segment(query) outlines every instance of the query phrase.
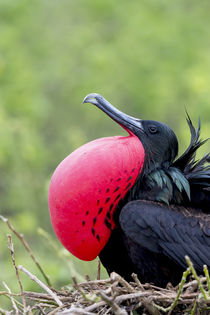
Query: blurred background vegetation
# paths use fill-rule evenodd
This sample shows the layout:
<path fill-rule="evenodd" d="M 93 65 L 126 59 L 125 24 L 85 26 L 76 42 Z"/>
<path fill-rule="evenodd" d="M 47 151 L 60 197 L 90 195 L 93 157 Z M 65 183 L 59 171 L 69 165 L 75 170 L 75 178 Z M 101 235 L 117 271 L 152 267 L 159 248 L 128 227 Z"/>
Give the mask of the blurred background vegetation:
<path fill-rule="evenodd" d="M 0 209 L 0 213 L 9 218 L 18 231 L 22 232 L 55 286 L 67 285 L 71 280 L 71 271 L 42 235 L 37 231 L 40 227 L 50 234 L 57 246 L 59 254 L 66 255 L 53 233 L 49 218 L 47 198 L 49 180 L 57 164 L 72 151 L 83 144 L 96 138 L 124 133 L 121 128 L 93 106 L 81 104 L 85 95 L 92 92 L 100 93 L 121 110 L 136 117 L 158 120 L 168 123 L 175 130 L 180 142 L 180 154 L 189 143 L 189 132 L 185 119 L 185 108 L 196 125 L 200 115 L 202 125 L 201 136 L 207 138 L 210 132 L 210 2 L 191 0 L 182 1 L 152 0 L 134 1 L 92 0 L 0 0 Z M 8 229 L 4 223 L 0 222 L 0 262 L 1 278 L 13 289 L 17 288 L 15 276 L 7 246 L 7 237 Z M 17 263 L 24 266 L 41 278 L 35 266 L 21 244 L 14 239 Z M 81 262 L 69 255 L 67 260 L 74 263 L 77 272 L 83 275 L 88 273 L 94 278 L 96 274 L 96 263 Z M 24 290 L 36 290 L 36 285 L 23 276 Z M 199 151 L 203 153 L 209 151 L 209 144 Z"/>

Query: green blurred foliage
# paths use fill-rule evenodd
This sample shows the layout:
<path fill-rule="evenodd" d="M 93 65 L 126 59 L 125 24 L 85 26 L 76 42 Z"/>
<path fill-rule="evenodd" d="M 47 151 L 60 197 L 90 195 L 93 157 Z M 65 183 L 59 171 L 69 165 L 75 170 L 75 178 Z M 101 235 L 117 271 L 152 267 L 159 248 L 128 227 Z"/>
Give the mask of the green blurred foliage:
<path fill-rule="evenodd" d="M 93 106 L 81 104 L 85 95 L 92 92 L 97 92 L 103 95 L 121 110 L 136 117 L 164 121 L 174 129 L 180 141 L 180 152 L 189 144 L 189 133 L 185 118 L 185 108 L 196 125 L 199 115 L 202 123 L 202 138 L 208 137 L 210 130 L 209 118 L 210 114 L 210 2 L 206 0 L 198 1 L 135 0 L 131 1 L 95 0 L 0 0 L 0 179 L 0 196 L 1 214 L 9 218 L 19 231 L 23 232 L 55 285 L 64 285 L 70 282 L 70 272 L 44 240 L 37 232 L 37 228 L 41 227 L 53 235 L 48 211 L 47 194 L 49 181 L 53 171 L 59 162 L 74 149 L 95 138 L 124 133 L 121 128 Z M 1 230 L 0 239 L 1 246 L 0 261 L 1 279 L 15 287 L 15 275 L 7 247 L 6 226 L 0 221 Z M 36 268 L 18 241 L 14 241 L 18 262 L 36 273 Z M 77 271 L 84 275 L 86 273 L 95 274 L 95 263 L 80 262 L 76 259 L 70 257 L 76 264 Z M 29 279 L 25 279 L 25 291 L 35 287 Z M 201 153 L 209 151 L 209 145 L 205 145 Z"/>

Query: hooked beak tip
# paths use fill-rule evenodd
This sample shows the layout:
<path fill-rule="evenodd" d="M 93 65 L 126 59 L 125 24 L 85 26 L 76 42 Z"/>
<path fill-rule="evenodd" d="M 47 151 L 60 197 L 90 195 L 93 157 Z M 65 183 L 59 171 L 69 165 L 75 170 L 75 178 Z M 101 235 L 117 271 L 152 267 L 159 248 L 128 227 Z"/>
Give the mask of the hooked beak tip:
<path fill-rule="evenodd" d="M 98 98 L 102 97 L 98 94 L 96 93 L 92 93 L 90 94 L 89 94 L 84 98 L 83 103 L 90 103 L 95 105 L 99 104 L 98 103 L 97 97 Z"/>

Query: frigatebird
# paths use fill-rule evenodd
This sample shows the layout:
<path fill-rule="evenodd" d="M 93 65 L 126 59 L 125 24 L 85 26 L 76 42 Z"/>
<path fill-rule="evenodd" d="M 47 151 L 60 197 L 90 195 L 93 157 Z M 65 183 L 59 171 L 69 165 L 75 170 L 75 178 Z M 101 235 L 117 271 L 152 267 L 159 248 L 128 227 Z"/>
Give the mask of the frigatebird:
<path fill-rule="evenodd" d="M 210 266 L 210 153 L 199 160 L 195 158 L 197 149 L 208 140 L 200 141 L 200 123 L 196 130 L 187 114 L 187 120 L 191 134 L 191 141 L 189 147 L 180 157 L 176 159 L 178 152 L 178 142 L 175 134 L 169 126 L 163 123 L 151 120 L 142 120 L 127 115 L 118 110 L 99 94 L 93 93 L 85 97 L 84 103 L 91 103 L 95 105 L 119 124 L 128 132 L 128 136 L 117 136 L 98 139 L 84 145 L 76 150 L 63 160 L 56 169 L 51 180 L 49 190 L 49 205 L 52 224 L 57 236 L 64 246 L 74 255 L 83 260 L 92 260 L 98 256 L 109 273 L 115 271 L 129 281 L 132 273 L 136 273 L 143 283 L 148 282 L 164 287 L 169 281 L 175 286 L 180 280 L 183 272 L 186 268 L 185 255 L 189 255 L 198 273 L 202 272 L 203 264 Z"/>

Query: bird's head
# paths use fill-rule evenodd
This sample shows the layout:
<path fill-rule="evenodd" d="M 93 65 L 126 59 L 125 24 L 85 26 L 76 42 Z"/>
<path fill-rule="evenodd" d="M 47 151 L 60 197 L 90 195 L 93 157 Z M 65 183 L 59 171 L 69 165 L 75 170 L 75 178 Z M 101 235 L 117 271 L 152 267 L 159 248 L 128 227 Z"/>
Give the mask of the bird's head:
<path fill-rule="evenodd" d="M 166 167 L 170 165 L 177 154 L 178 146 L 176 137 L 172 130 L 166 125 L 162 123 L 153 121 L 136 119 L 121 112 L 112 105 L 100 95 L 94 93 L 85 97 L 84 103 L 91 103 L 95 105 L 123 127 L 130 134 L 126 137 L 118 136 L 98 139 L 84 145 L 73 152 L 61 162 L 55 171 L 50 182 L 49 193 L 49 205 L 52 224 L 56 234 L 64 246 L 73 254 L 77 257 L 84 260 L 91 260 L 97 257 L 107 242 L 115 225 L 113 215 L 120 201 L 122 201 L 135 185 L 142 171 L 153 170 L 162 166 Z"/>
<path fill-rule="evenodd" d="M 167 125 L 161 122 L 150 120 L 144 120 L 132 117 L 122 112 L 117 109 L 111 104 L 102 96 L 98 94 L 94 93 L 86 96 L 83 103 L 90 103 L 95 105 L 103 111 L 114 120 L 124 128 L 130 134 L 132 134 L 138 138 L 143 145 L 145 152 L 147 156 L 148 166 L 150 168 L 167 167 L 173 162 L 178 152 L 178 143 L 177 138 L 175 134 L 171 128 Z"/>

